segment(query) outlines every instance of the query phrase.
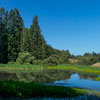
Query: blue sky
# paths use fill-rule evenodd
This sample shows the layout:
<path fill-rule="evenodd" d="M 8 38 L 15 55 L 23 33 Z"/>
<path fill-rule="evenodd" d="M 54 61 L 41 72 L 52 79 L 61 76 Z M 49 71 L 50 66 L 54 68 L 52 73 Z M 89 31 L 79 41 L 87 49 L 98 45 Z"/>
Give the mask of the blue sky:
<path fill-rule="evenodd" d="M 48 44 L 49 44 L 53 47 L 61 50 L 66 49 L 64 50 L 68 49 L 71 53 L 76 55 L 79 54 L 83 54 L 86 52 L 90 52 L 94 51 L 98 53 L 100 52 L 100 0 L 0 0 L 0 7 L 4 7 L 7 11 L 8 10 L 15 8 L 18 8 L 22 17 L 23 17 L 25 26 L 29 28 L 32 22 L 33 17 L 34 15 L 38 15 L 39 17 L 39 23 L 43 34 Z"/>

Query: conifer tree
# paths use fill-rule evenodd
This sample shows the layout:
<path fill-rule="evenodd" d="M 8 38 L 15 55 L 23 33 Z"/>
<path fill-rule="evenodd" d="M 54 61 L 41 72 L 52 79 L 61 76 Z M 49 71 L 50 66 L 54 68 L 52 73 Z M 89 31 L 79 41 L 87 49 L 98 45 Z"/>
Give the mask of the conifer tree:
<path fill-rule="evenodd" d="M 43 59 L 45 56 L 44 52 L 43 52 L 45 48 L 45 41 L 41 33 L 41 32 L 38 22 L 38 16 L 35 16 L 33 20 L 33 22 L 29 30 L 29 34 L 30 46 L 30 51 L 35 58 L 38 59 Z"/>
<path fill-rule="evenodd" d="M 18 53 L 20 52 L 21 43 L 20 45 L 21 41 L 21 35 L 24 25 L 23 26 L 23 21 L 20 15 L 18 10 L 15 8 L 15 9 L 10 11 L 9 18 L 9 28 L 8 43 L 8 57 L 9 61 L 16 61 L 16 58 L 18 57 Z"/>
<path fill-rule="evenodd" d="M 8 59 L 7 54 L 8 56 L 8 50 L 7 52 L 8 46 L 7 48 L 8 43 L 7 45 L 8 41 L 7 42 L 8 29 L 7 31 L 8 25 L 7 27 L 8 23 L 7 25 L 8 17 L 8 11 L 5 11 L 4 8 L 1 8 L 0 11 L 0 62 L 3 63 L 7 63 Z"/>
<path fill-rule="evenodd" d="M 28 41 L 29 38 L 28 33 L 28 29 L 27 28 L 23 28 L 23 30 L 21 36 L 21 46 L 20 51 L 23 52 L 28 52 L 29 50 L 29 39 Z"/>

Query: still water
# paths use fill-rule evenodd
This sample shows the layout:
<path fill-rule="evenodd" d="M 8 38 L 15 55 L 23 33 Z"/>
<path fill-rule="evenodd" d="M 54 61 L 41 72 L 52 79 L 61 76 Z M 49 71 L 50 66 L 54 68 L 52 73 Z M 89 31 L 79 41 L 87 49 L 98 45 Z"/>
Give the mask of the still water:
<path fill-rule="evenodd" d="M 30 82 L 39 83 L 47 85 L 52 85 L 65 86 L 78 88 L 82 88 L 87 89 L 100 91 L 100 81 L 95 81 L 94 78 L 95 80 L 98 76 L 99 78 L 100 76 L 96 75 L 92 75 L 88 74 L 90 75 L 83 73 L 79 73 L 71 71 L 61 70 L 48 70 L 44 71 L 34 71 L 29 73 L 25 72 L 14 73 L 4 72 L 0 72 L 0 80 L 4 81 L 8 80 L 17 81 L 21 81 Z"/>
<path fill-rule="evenodd" d="M 100 81 L 95 81 L 90 78 L 86 79 L 82 78 L 80 78 L 80 75 L 76 73 L 75 73 L 71 75 L 69 79 L 64 80 L 56 81 L 52 83 L 47 84 L 50 85 L 52 85 L 65 86 L 78 88 L 82 88 L 87 89 L 100 91 Z"/>

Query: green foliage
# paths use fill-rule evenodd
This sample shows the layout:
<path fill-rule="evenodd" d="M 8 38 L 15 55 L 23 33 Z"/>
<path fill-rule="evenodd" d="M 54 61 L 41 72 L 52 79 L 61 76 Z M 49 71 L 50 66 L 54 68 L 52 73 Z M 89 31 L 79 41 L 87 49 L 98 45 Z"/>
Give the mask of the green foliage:
<path fill-rule="evenodd" d="M 23 53 L 19 53 L 18 56 L 18 57 L 16 61 L 17 64 L 31 64 L 34 59 L 34 57 L 28 52 L 21 52 Z"/>
<path fill-rule="evenodd" d="M 39 64 L 43 63 L 47 65 L 68 64 L 66 63 L 70 63 L 68 61 L 69 58 L 77 59 L 79 60 L 78 64 L 90 65 L 100 61 L 100 54 L 96 54 L 95 52 L 91 53 L 85 53 L 84 56 L 77 56 L 71 55 L 69 51 L 67 50 L 63 50 L 63 51 L 56 49 L 52 48 L 51 46 L 47 44 L 42 34 L 41 35 L 41 30 L 39 25 L 38 16 L 34 16 L 32 24 L 29 29 L 25 28 L 24 25 L 22 17 L 21 17 L 19 12 L 18 9 L 15 8 L 15 9 L 9 11 L 9 12 L 7 11 L 3 8 L 1 8 L 0 11 L 0 63 L 11 63 L 17 61 L 17 63 L 22 64 L 26 63 L 29 64 L 33 62 L 33 64 Z M 32 58 L 31 56 L 27 58 L 27 52 L 32 55 Z M 20 52 L 26 52 L 26 54 L 25 54 L 20 55 Z M 34 57 L 36 61 L 33 60 L 33 56 L 35 56 Z M 23 58 L 18 57 L 21 56 L 23 55 Z M 54 55 L 58 56 L 59 57 L 54 57 Z M 22 59 L 24 60 L 19 60 Z M 25 55 L 25 59 L 24 57 Z"/>
<path fill-rule="evenodd" d="M 17 97 L 23 99 L 35 97 L 53 97 L 58 98 L 71 97 L 80 96 L 85 95 L 83 94 L 90 95 L 92 92 L 92 94 L 97 96 L 100 97 L 100 93 L 98 92 L 93 91 L 91 92 L 87 90 L 73 88 L 60 86 L 47 86 L 39 84 L 30 83 L 18 82 L 7 81 L 3 81 L 1 82 L 0 83 L 0 97 L 4 98 L 8 98 L 10 97 L 15 98 Z"/>
<path fill-rule="evenodd" d="M 38 21 L 38 16 L 34 16 L 32 24 L 30 28 L 28 29 L 24 27 L 23 20 L 21 17 L 19 12 L 18 9 L 10 10 L 10 12 L 5 11 L 4 8 L 1 8 L 0 11 L 0 63 L 4 63 L 16 61 L 23 64 L 24 62 L 19 60 L 22 58 L 18 57 L 19 52 L 28 52 L 33 56 L 34 56 L 36 60 L 44 60 L 44 62 L 46 63 L 55 65 L 58 64 L 59 58 L 56 59 L 56 58 L 52 56 L 55 55 L 60 56 L 60 63 L 66 63 L 68 58 L 70 57 L 69 51 L 61 51 L 53 48 L 49 45 L 46 42 L 42 34 L 41 35 L 41 30 Z M 30 63 L 31 62 L 30 60 L 31 58 L 25 60 L 26 63 Z M 33 63 L 39 62 L 41 61 L 33 61 Z M 47 59 L 45 60 L 43 59 Z M 51 63 L 50 61 L 51 59 Z"/>
<path fill-rule="evenodd" d="M 98 77 L 94 80 L 99 81 L 100 81 L 100 77 Z"/>
<path fill-rule="evenodd" d="M 32 64 L 37 65 L 42 65 L 42 60 L 34 60 L 33 59 Z"/>
<path fill-rule="evenodd" d="M 23 30 L 21 36 L 21 44 L 20 51 L 22 52 L 26 52 L 24 51 L 28 52 L 29 50 L 29 39 L 28 41 L 29 37 L 29 33 L 28 35 L 29 32 L 27 28 L 23 28 Z"/>
<path fill-rule="evenodd" d="M 52 55 L 54 54 L 53 48 L 49 45 L 46 45 L 46 58 L 47 58 Z"/>
<path fill-rule="evenodd" d="M 81 58 L 78 63 L 78 64 L 83 65 L 91 65 L 97 62 L 98 62 L 98 61 L 97 57 L 93 56 L 88 57 L 90 56 L 83 56 L 85 57 L 81 57 Z"/>
<path fill-rule="evenodd" d="M 23 21 L 20 15 L 18 10 L 15 8 L 15 9 L 10 11 L 10 12 L 4 10 L 4 8 L 1 8 L 0 11 L 0 63 L 7 63 L 9 61 L 15 61 L 17 57 L 20 50 L 20 39 L 21 41 L 20 35 L 23 28 Z"/>
<path fill-rule="evenodd" d="M 7 41 L 8 32 L 7 27 L 8 29 L 8 21 L 7 23 L 8 17 L 8 12 L 4 10 L 6 9 L 2 8 L 0 10 L 0 63 L 7 63 L 8 59 L 7 56 L 8 50 L 7 49 L 8 45 L 7 47 L 8 39 Z"/>
<path fill-rule="evenodd" d="M 58 59 L 60 58 L 56 55 L 54 55 L 49 57 L 43 61 L 43 65 L 44 65 L 47 66 L 45 65 L 50 66 L 54 66 L 58 64 Z"/>
<path fill-rule="evenodd" d="M 11 61 L 16 61 L 16 58 L 18 57 L 18 53 L 20 52 L 21 43 L 20 45 L 21 38 L 21 34 L 24 26 L 23 24 L 23 21 L 20 15 L 18 10 L 15 8 L 15 9 L 10 11 L 9 15 L 8 26 L 9 24 L 8 29 L 8 60 Z"/>
<path fill-rule="evenodd" d="M 20 15 L 18 9 L 15 8 L 14 10 L 10 10 L 10 12 L 4 10 L 4 8 L 1 8 L 0 11 L 0 63 L 5 63 L 14 61 L 15 62 L 18 56 L 18 53 L 21 52 L 29 52 L 34 56 L 36 60 L 43 59 L 47 58 L 46 57 L 46 43 L 44 37 L 42 36 L 40 28 L 38 22 L 38 16 L 35 16 L 33 20 L 32 24 L 29 30 L 28 29 L 24 27 L 23 20 Z M 30 58 L 25 61 L 28 63 L 29 63 L 31 58 Z"/>
<path fill-rule="evenodd" d="M 7 63 L 9 64 L 15 64 L 15 62 L 14 61 L 10 61 L 10 62 Z"/>
<path fill-rule="evenodd" d="M 71 56 L 69 51 L 67 50 L 65 51 L 63 50 L 59 59 L 59 64 L 64 64 L 68 63 L 68 60 Z"/>
<path fill-rule="evenodd" d="M 42 36 L 40 28 L 38 24 L 38 16 L 35 16 L 33 20 L 33 22 L 29 30 L 29 51 L 37 60 L 40 59 L 44 59 L 45 57 L 45 41 L 43 36 Z"/>

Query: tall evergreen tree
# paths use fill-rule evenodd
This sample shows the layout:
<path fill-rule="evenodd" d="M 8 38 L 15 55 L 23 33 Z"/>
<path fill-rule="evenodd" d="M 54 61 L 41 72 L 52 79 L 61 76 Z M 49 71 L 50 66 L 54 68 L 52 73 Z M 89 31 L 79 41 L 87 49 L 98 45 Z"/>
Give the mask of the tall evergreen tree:
<path fill-rule="evenodd" d="M 12 10 L 8 13 L 9 12 L 4 10 L 6 9 L 2 8 L 0 10 L 0 63 L 7 63 L 9 61 L 16 61 L 17 57 L 18 57 L 18 53 L 21 52 L 25 54 L 25 52 L 27 52 L 31 53 L 31 55 L 35 57 L 37 60 L 42 59 L 48 58 L 50 56 L 54 55 L 58 55 L 62 57 L 63 58 L 66 54 L 66 59 L 64 60 L 65 62 L 68 57 L 69 59 L 70 53 L 68 51 L 64 51 L 62 52 L 59 50 L 52 48 L 50 45 L 46 44 L 46 42 L 42 34 L 41 33 L 40 27 L 38 21 L 38 16 L 35 16 L 33 20 L 32 24 L 29 30 L 28 29 L 24 27 L 22 18 L 21 17 L 18 10 L 16 8 L 13 10 Z"/>
<path fill-rule="evenodd" d="M 9 28 L 8 43 L 8 57 L 9 61 L 15 61 L 18 56 L 18 54 L 20 51 L 21 43 L 20 45 L 21 41 L 21 35 L 24 25 L 23 26 L 23 21 L 20 15 L 18 10 L 15 8 L 15 9 L 10 11 L 9 18 Z"/>
<path fill-rule="evenodd" d="M 23 28 L 23 30 L 21 36 L 21 46 L 20 51 L 23 52 L 28 52 L 29 50 L 29 39 L 28 41 L 29 38 L 28 33 L 28 29 L 27 28 Z"/>
<path fill-rule="evenodd" d="M 7 46 L 8 40 L 7 41 L 8 32 L 8 11 L 5 11 L 4 8 L 1 8 L 0 11 L 0 63 L 7 63 L 8 59 L 7 57 L 8 53 L 8 49 L 7 51 L 8 48 Z"/>
<path fill-rule="evenodd" d="M 35 16 L 33 20 L 33 22 L 29 30 L 29 34 L 30 46 L 30 50 L 29 50 L 36 59 L 43 59 L 45 57 L 45 53 L 42 51 L 45 51 L 45 41 L 41 33 L 41 32 L 38 22 L 38 16 Z"/>

